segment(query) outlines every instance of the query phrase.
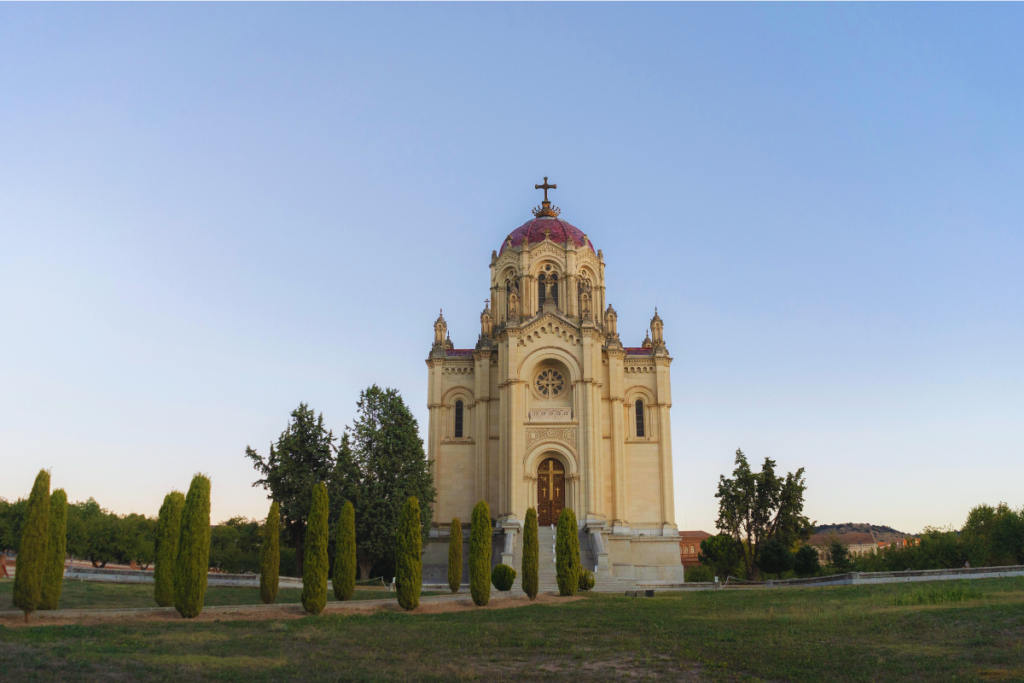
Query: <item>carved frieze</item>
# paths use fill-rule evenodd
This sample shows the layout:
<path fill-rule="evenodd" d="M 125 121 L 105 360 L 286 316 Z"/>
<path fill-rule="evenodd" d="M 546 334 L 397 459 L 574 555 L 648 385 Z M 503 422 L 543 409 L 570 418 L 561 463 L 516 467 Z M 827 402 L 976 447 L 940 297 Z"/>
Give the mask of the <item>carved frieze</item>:
<path fill-rule="evenodd" d="M 577 437 L 577 427 L 526 427 L 526 442 L 527 448 L 542 440 L 552 440 L 561 441 L 575 448 Z"/>
<path fill-rule="evenodd" d="M 530 422 L 568 422 L 572 421 L 572 408 L 568 407 L 553 407 L 530 410 L 528 414 L 528 418 Z"/>

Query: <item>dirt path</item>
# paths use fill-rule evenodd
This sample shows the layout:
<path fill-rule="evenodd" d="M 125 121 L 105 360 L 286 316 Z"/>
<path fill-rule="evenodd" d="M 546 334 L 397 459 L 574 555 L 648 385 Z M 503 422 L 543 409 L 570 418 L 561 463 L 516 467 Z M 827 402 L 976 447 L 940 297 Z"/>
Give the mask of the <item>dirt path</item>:
<path fill-rule="evenodd" d="M 191 620 L 185 620 L 172 608 L 158 608 L 36 611 L 32 614 L 27 625 L 21 612 L 0 612 L 0 625 L 11 627 L 77 625 L 92 625 L 131 622 L 210 622 L 240 620 L 255 621 L 297 619 L 309 616 L 299 604 L 269 605 L 253 605 L 204 607 L 202 614 Z M 488 605 L 482 608 L 474 605 L 468 594 L 422 598 L 419 606 L 408 614 L 426 614 L 516 608 L 536 604 L 551 606 L 580 600 L 582 597 L 563 597 L 547 594 L 538 595 L 533 602 L 525 596 L 512 596 L 492 597 Z M 328 603 L 322 614 L 369 613 L 384 611 L 403 612 L 394 599 Z"/>

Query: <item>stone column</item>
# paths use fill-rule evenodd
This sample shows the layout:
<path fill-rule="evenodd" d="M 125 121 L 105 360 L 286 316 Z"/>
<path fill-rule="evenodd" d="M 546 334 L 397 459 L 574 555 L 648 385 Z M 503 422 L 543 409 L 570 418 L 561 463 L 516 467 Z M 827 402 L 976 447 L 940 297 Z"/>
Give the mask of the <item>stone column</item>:
<path fill-rule="evenodd" d="M 675 535 L 679 532 L 675 521 L 674 498 L 674 486 L 672 460 L 670 409 L 671 405 L 671 394 L 669 368 L 672 359 L 665 356 L 655 356 L 657 378 L 659 445 L 662 507 L 663 535 Z"/>
<path fill-rule="evenodd" d="M 624 419 L 624 362 L 625 354 L 622 349 L 608 349 L 609 397 L 613 507 L 612 513 L 614 518 L 613 531 L 625 532 L 628 528 L 626 505 L 625 443 L 628 435 Z"/>

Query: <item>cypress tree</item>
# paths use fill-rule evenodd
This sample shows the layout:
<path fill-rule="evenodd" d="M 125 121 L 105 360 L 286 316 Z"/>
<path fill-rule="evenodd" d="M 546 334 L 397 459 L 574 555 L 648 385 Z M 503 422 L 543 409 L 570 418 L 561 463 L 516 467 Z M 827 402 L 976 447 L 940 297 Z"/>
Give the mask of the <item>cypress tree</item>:
<path fill-rule="evenodd" d="M 531 600 L 535 599 L 539 589 L 539 547 L 537 514 L 535 508 L 528 508 L 526 515 L 523 536 L 522 579 L 522 588 Z"/>
<path fill-rule="evenodd" d="M 484 606 L 488 604 L 490 596 L 491 555 L 492 551 L 489 507 L 485 501 L 479 501 L 474 508 L 471 519 L 469 570 L 471 595 L 474 603 L 479 606 Z"/>
<path fill-rule="evenodd" d="M 336 558 L 334 572 L 333 587 L 335 598 L 341 601 L 350 600 L 353 596 L 355 588 L 357 565 L 355 521 L 354 506 L 350 501 L 346 501 L 340 514 L 336 544 Z"/>
<path fill-rule="evenodd" d="M 557 528 L 556 543 L 556 569 L 559 594 L 563 596 L 572 596 L 577 592 L 579 579 L 580 563 L 579 540 L 579 530 L 574 512 L 569 508 L 564 508 L 560 514 Z"/>
<path fill-rule="evenodd" d="M 174 572 L 174 606 L 183 618 L 193 618 L 201 614 L 207 585 L 211 534 L 210 513 L 211 482 L 207 476 L 197 473 L 193 478 L 186 496 L 181 515 L 178 549 Z"/>
<path fill-rule="evenodd" d="M 266 521 L 261 549 L 260 593 L 262 601 L 266 604 L 271 604 L 275 602 L 279 586 L 280 554 L 279 548 L 280 526 L 280 520 L 279 505 L 277 501 L 273 501 L 270 507 Z"/>
<path fill-rule="evenodd" d="M 67 498 L 64 489 L 56 489 L 51 496 L 48 529 L 48 538 L 46 562 L 43 577 L 39 610 L 57 610 L 62 587 L 66 549 Z"/>
<path fill-rule="evenodd" d="M 396 578 L 399 605 L 407 610 L 415 609 L 419 604 L 422 580 L 422 548 L 420 509 L 417 497 L 413 496 L 407 499 L 400 518 L 396 536 Z"/>
<path fill-rule="evenodd" d="M 185 503 L 185 495 L 178 491 L 172 491 L 166 495 L 159 512 L 157 534 L 154 576 L 154 597 L 157 604 L 162 607 L 174 606 L 174 575 L 180 532 L 182 511 Z"/>
<path fill-rule="evenodd" d="M 448 581 L 449 587 L 452 593 L 458 593 L 461 585 L 462 571 L 462 536 L 461 521 L 458 517 L 452 518 L 449 541 L 448 564 Z"/>
<path fill-rule="evenodd" d="M 326 605 L 329 563 L 328 552 L 329 537 L 328 522 L 329 503 L 326 485 L 322 482 L 313 486 L 310 510 L 305 532 L 303 566 L 303 582 L 302 603 L 305 610 L 312 614 L 320 614 Z"/>
<path fill-rule="evenodd" d="M 47 554 L 48 536 L 48 525 L 50 509 L 50 473 L 42 469 L 36 478 L 27 504 L 21 538 L 19 543 L 13 594 L 14 605 L 25 613 L 25 620 L 28 621 L 29 615 L 38 608 L 41 599 L 42 583 Z"/>

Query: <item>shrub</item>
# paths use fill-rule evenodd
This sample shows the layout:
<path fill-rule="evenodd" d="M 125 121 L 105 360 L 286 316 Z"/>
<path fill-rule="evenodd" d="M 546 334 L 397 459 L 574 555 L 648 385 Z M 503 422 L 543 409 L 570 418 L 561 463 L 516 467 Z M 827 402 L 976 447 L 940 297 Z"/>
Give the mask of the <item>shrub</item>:
<path fill-rule="evenodd" d="M 498 564 L 493 569 L 491 573 L 491 581 L 494 587 L 500 591 L 509 591 L 512 587 L 517 574 L 513 568 L 504 564 Z"/>
<path fill-rule="evenodd" d="M 703 565 L 689 566 L 684 568 L 684 581 L 697 583 L 704 582 L 713 582 L 715 576 L 714 571 L 711 567 Z"/>
<path fill-rule="evenodd" d="M 43 577 L 47 554 L 48 536 L 48 525 L 50 509 L 50 473 L 41 469 L 35 480 L 27 505 L 18 552 L 15 579 L 13 589 L 13 601 L 15 606 L 24 612 L 26 621 L 30 613 L 36 610 L 40 603 Z"/>
<path fill-rule="evenodd" d="M 185 502 L 185 497 L 181 492 L 173 491 L 167 494 L 159 511 L 154 576 L 154 597 L 157 604 L 162 607 L 174 606 L 174 574 L 178 548 L 182 512 Z"/>
<path fill-rule="evenodd" d="M 471 519 L 469 571 L 471 595 L 474 603 L 479 606 L 485 606 L 489 601 L 490 594 L 491 538 L 491 531 L 489 507 L 485 501 L 479 501 L 474 508 Z"/>
<path fill-rule="evenodd" d="M 39 610 L 57 610 L 62 587 L 66 549 L 67 498 L 64 489 L 58 489 L 51 494 L 48 527 L 48 539 L 46 560 L 42 583 Z"/>
<path fill-rule="evenodd" d="M 263 532 L 263 537 L 260 549 L 260 590 L 261 600 L 266 604 L 271 604 L 275 602 L 279 587 L 280 563 L 280 549 L 279 545 L 280 533 L 280 516 L 279 505 L 278 501 L 273 501 L 270 507 Z"/>
<path fill-rule="evenodd" d="M 357 566 L 355 523 L 354 505 L 349 501 L 345 501 L 339 519 L 336 543 L 336 556 L 333 583 L 333 587 L 335 598 L 342 601 L 351 599 L 354 594 Z"/>
<path fill-rule="evenodd" d="M 201 614 L 207 585 L 211 531 L 210 522 L 210 500 L 211 484 L 209 478 L 201 474 L 196 474 L 191 483 L 182 508 L 178 549 L 174 572 L 174 606 L 183 618 L 193 618 Z"/>
<path fill-rule="evenodd" d="M 564 508 L 559 517 L 556 539 L 556 563 L 557 581 L 559 588 L 559 594 L 563 596 L 571 596 L 575 594 L 578 588 L 578 575 L 580 570 L 579 531 L 575 515 L 572 509 Z"/>
<path fill-rule="evenodd" d="M 833 538 L 829 543 L 827 552 L 829 565 L 838 573 L 845 573 L 850 571 L 851 567 L 851 561 L 848 548 L 837 538 Z"/>
<path fill-rule="evenodd" d="M 526 515 L 523 536 L 523 545 L 522 570 L 523 574 L 522 585 L 523 590 L 531 600 L 535 599 L 539 589 L 539 550 L 537 514 L 535 508 L 528 508 Z"/>
<path fill-rule="evenodd" d="M 760 550 L 758 562 L 759 569 L 766 573 L 777 575 L 792 570 L 794 561 L 793 555 L 785 545 L 777 539 L 770 539 L 763 544 Z"/>
<path fill-rule="evenodd" d="M 460 589 L 462 577 L 462 535 L 461 520 L 457 517 L 452 519 L 449 539 L 448 560 L 448 581 L 449 587 L 452 593 L 457 593 Z"/>
<path fill-rule="evenodd" d="M 812 546 L 804 545 L 797 550 L 794 560 L 794 568 L 797 574 L 802 577 L 808 577 L 817 575 L 821 571 L 819 556 L 817 551 Z"/>
<path fill-rule="evenodd" d="M 404 609 L 409 610 L 415 609 L 419 604 L 422 580 L 422 547 L 420 509 L 417 497 L 413 496 L 407 499 L 400 517 L 396 537 L 396 579 L 399 605 Z"/>
<path fill-rule="evenodd" d="M 716 575 L 723 581 L 730 575 L 740 574 L 740 555 L 737 549 L 735 540 L 727 534 L 720 534 L 702 540 L 700 544 L 700 551 L 698 558 L 702 564 L 711 568 L 714 576 Z"/>
<path fill-rule="evenodd" d="M 578 581 L 578 591 L 587 591 L 593 589 L 595 583 L 595 579 L 593 573 L 585 568 L 581 568 L 579 572 Z"/>
<path fill-rule="evenodd" d="M 324 608 L 326 604 L 328 573 L 329 566 L 328 551 L 329 536 L 328 525 L 328 513 L 329 509 L 326 485 L 321 482 L 313 486 L 311 504 L 304 538 L 302 603 L 305 610 L 312 614 L 319 614 Z"/>

